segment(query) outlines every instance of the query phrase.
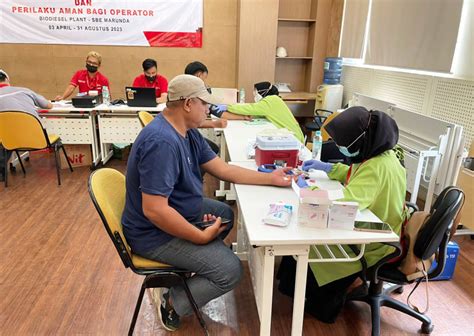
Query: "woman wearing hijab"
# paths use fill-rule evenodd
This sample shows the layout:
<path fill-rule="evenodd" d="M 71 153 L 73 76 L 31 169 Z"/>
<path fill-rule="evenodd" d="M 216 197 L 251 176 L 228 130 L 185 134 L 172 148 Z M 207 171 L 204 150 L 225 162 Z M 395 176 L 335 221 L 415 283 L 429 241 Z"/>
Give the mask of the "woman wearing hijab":
<path fill-rule="evenodd" d="M 262 82 L 254 84 L 254 97 L 255 103 L 228 105 L 220 105 L 220 109 L 239 115 L 252 116 L 262 116 L 266 118 L 278 128 L 285 128 L 291 131 L 300 142 L 304 143 L 304 136 L 298 123 L 290 110 L 284 101 L 279 96 L 279 92 L 277 88 L 269 82 Z"/>
<path fill-rule="evenodd" d="M 369 209 L 384 222 L 389 224 L 395 233 L 400 234 L 402 224 L 406 217 L 404 205 L 406 192 L 406 173 L 397 156 L 395 146 L 398 140 L 398 128 L 394 120 L 385 113 L 377 111 L 369 111 L 363 107 L 351 107 L 339 115 L 324 127 L 335 142 L 341 153 L 350 159 L 351 165 L 327 163 L 312 159 L 303 163 L 303 170 L 307 171 L 312 169 L 325 171 L 331 179 L 338 180 L 345 185 L 343 201 L 353 201 L 358 202 L 360 210 Z M 361 274 L 361 261 L 338 263 L 311 263 L 309 267 L 306 295 L 306 310 L 321 321 L 329 323 L 334 322 L 344 303 L 347 290 Z M 282 261 L 279 271 L 280 284 L 279 289 L 285 294 L 292 296 L 294 291 L 294 276 L 296 267 L 293 259 L 285 257 Z M 381 244 L 369 244 L 363 254 L 369 268 L 385 256 L 393 251 L 391 247 Z"/>

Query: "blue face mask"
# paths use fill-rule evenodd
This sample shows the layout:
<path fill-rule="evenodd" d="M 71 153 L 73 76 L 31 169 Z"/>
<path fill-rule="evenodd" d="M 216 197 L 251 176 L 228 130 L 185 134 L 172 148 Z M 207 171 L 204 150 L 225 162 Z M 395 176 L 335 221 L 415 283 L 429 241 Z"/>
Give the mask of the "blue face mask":
<path fill-rule="evenodd" d="M 344 156 L 349 157 L 354 157 L 358 156 L 360 152 L 359 150 L 354 153 L 350 153 L 347 148 L 348 147 L 338 147 L 339 150 Z"/>
<path fill-rule="evenodd" d="M 364 131 L 361 135 L 356 138 L 353 142 L 346 147 L 344 146 L 338 146 L 339 151 L 345 156 L 350 157 L 355 157 L 359 155 L 360 151 L 360 150 L 355 151 L 357 152 L 351 153 L 349 152 L 348 148 L 349 148 L 355 143 L 363 136 L 364 136 L 366 132 Z"/>

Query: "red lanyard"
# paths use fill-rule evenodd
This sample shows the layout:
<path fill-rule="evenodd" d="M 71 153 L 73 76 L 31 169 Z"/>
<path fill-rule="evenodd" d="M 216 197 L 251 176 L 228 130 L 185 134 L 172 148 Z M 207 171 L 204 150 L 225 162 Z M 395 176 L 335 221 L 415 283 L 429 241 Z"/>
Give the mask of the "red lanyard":
<path fill-rule="evenodd" d="M 350 178 L 351 177 L 353 164 L 351 164 L 349 168 L 348 172 L 346 176 L 345 185 L 346 187 L 349 184 Z M 364 160 L 357 168 L 354 173 L 355 174 L 362 165 L 362 164 L 366 162 L 366 160 Z"/>
<path fill-rule="evenodd" d="M 90 82 L 89 77 L 89 76 L 90 75 L 86 74 L 86 83 L 87 87 L 91 90 L 96 88 L 97 86 L 97 73 L 93 78 L 92 77 Z M 90 85 L 93 83 L 94 83 L 94 78 L 95 80 L 95 85 L 93 86 Z"/>

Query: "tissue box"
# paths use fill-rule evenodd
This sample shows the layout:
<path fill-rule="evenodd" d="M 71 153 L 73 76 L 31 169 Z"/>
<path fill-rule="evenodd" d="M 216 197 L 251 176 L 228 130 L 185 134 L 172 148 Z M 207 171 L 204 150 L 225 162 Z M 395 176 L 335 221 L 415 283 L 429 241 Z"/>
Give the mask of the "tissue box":
<path fill-rule="evenodd" d="M 328 219 L 330 202 L 328 199 L 312 197 L 304 197 L 300 198 L 300 202 L 298 210 L 298 224 L 304 226 L 316 228 L 327 228 Z"/>
<path fill-rule="evenodd" d="M 358 209 L 358 202 L 342 202 L 334 201 L 329 211 L 328 227 L 334 229 L 346 229 L 351 230 L 354 228 L 354 224 Z"/>

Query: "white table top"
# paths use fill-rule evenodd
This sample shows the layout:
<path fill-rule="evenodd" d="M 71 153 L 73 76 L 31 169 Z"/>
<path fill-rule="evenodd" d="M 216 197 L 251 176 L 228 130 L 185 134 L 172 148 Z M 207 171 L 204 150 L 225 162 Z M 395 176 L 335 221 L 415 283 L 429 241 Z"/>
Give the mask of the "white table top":
<path fill-rule="evenodd" d="M 283 188 L 266 186 L 244 185 L 235 184 L 235 188 L 244 223 L 248 236 L 251 245 L 261 246 L 282 245 L 343 244 L 358 244 L 376 242 L 392 242 L 399 241 L 399 237 L 394 233 L 387 233 L 365 232 L 351 230 L 333 229 L 323 229 L 311 228 L 297 225 L 298 198 L 295 192 L 290 188 Z M 280 227 L 263 224 L 262 220 L 268 210 L 268 204 L 281 201 L 293 205 L 293 215 L 290 224 L 286 227 Z M 368 210 L 363 210 L 355 220 L 362 221 L 380 221 Z M 230 162 L 232 164 L 251 169 L 256 169 L 255 162 L 245 161 L 247 162 Z M 329 179 L 323 172 L 319 178 L 324 179 Z"/>
<path fill-rule="evenodd" d="M 255 161 L 252 159 L 248 159 L 248 146 L 251 141 L 255 142 L 257 134 L 262 131 L 268 129 L 277 129 L 271 122 L 266 122 L 263 124 L 258 123 L 253 125 L 251 122 L 245 121 L 229 121 L 227 127 L 223 129 L 230 158 L 229 161 Z"/>
<path fill-rule="evenodd" d="M 159 104 L 155 107 L 131 107 L 127 105 L 120 105 L 100 104 L 93 108 L 78 108 L 74 107 L 70 101 L 61 101 L 53 103 L 53 108 L 49 110 L 50 113 L 61 112 L 89 112 L 93 111 L 104 112 L 134 112 L 143 111 L 160 112 L 164 110 L 166 103 Z"/>

